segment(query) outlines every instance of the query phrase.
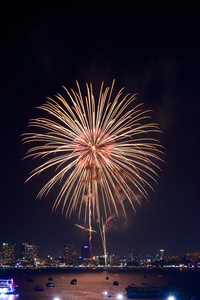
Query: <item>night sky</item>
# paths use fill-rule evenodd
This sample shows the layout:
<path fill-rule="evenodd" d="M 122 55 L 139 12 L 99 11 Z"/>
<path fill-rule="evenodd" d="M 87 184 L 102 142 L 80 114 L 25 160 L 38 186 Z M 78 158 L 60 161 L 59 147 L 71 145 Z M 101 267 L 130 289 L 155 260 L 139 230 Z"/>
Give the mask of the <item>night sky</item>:
<path fill-rule="evenodd" d="M 46 96 L 53 97 L 57 92 L 65 95 L 62 85 L 76 90 L 76 79 L 85 92 L 85 82 L 92 82 L 97 96 L 101 82 L 105 80 L 105 86 L 109 86 L 115 78 L 115 92 L 125 86 L 125 93 L 138 93 L 138 103 L 144 103 L 144 108 L 153 110 L 152 115 L 153 121 L 158 122 L 163 133 L 158 137 L 165 148 L 165 164 L 160 164 L 162 171 L 158 180 L 159 184 L 154 186 L 156 193 L 149 191 L 149 201 L 142 201 L 142 207 L 137 207 L 137 214 L 130 212 L 127 222 L 123 219 L 115 222 L 107 234 L 107 252 L 127 253 L 133 251 L 145 254 L 155 254 L 157 249 L 164 248 L 166 253 L 184 254 L 188 251 L 200 250 L 199 158 L 200 72 L 200 45 L 199 32 L 200 24 L 198 10 L 192 3 L 182 1 L 174 3 L 167 1 L 162 1 L 158 4 L 152 1 L 138 1 L 104 2 L 67 1 L 62 5 L 56 2 L 48 2 L 48 6 L 22 6 L 18 3 L 11 7 L 7 5 L 2 11 L 1 28 L 1 145 L 1 183 L 0 206 L 0 243 L 6 242 L 18 244 L 22 242 L 34 243 L 40 246 L 40 255 L 60 255 L 65 244 L 73 244 L 79 248 L 88 238 L 88 233 L 74 226 L 78 221 L 73 217 L 67 221 L 59 209 L 55 214 L 51 212 L 53 200 L 56 196 L 57 188 L 47 198 L 40 201 L 34 199 L 45 181 L 45 174 L 24 184 L 32 168 L 38 166 L 29 160 L 22 160 L 27 150 L 21 142 L 20 135 L 27 131 L 27 120 L 38 116 L 37 106 L 43 104 Z M 99 235 L 93 235 L 93 254 L 103 254 L 103 249 Z"/>

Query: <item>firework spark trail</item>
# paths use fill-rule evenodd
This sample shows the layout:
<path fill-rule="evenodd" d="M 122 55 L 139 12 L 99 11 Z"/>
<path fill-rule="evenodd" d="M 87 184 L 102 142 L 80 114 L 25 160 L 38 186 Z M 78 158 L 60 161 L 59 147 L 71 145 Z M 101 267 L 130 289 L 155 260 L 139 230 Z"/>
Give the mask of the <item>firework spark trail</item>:
<path fill-rule="evenodd" d="M 104 253 L 105 261 L 105 267 L 107 267 L 107 258 L 106 241 L 106 232 L 111 226 L 115 217 L 115 214 L 112 215 L 103 222 L 103 219 L 101 219 L 101 223 L 99 220 L 99 229 L 102 241 Z"/>
<path fill-rule="evenodd" d="M 75 226 L 86 231 L 90 231 L 90 228 L 86 228 L 83 226 L 76 224 L 74 224 Z M 92 229 L 91 228 L 91 232 L 96 233 L 98 232 L 94 230 Z"/>
<path fill-rule="evenodd" d="M 92 228 L 91 221 L 92 217 L 91 204 L 91 199 L 89 199 L 89 238 L 90 252 L 90 256 L 91 258 L 92 248 L 92 243 L 91 245 L 92 237 Z M 88 197 L 90 197 L 91 189 L 91 181 L 89 184 L 89 188 Z"/>
<path fill-rule="evenodd" d="M 103 248 L 105 261 L 105 267 L 107 267 L 107 258 L 106 254 L 107 256 L 106 245 L 106 240 L 105 231 L 105 227 L 103 223 L 103 220 L 100 221 L 102 222 L 99 221 L 99 229 L 102 241 Z M 102 229 L 101 227 L 101 222 L 103 225 L 102 224 Z"/>
<path fill-rule="evenodd" d="M 87 95 L 84 99 L 77 81 L 78 92 L 68 90 L 64 87 L 72 107 L 68 103 L 60 94 L 56 95 L 57 101 L 50 98 L 39 108 L 46 112 L 49 116 L 30 120 L 28 126 L 37 131 L 23 134 L 22 142 L 34 144 L 28 151 L 25 158 L 35 158 L 44 160 L 31 173 L 27 181 L 45 171 L 54 169 L 55 173 L 39 192 L 37 198 L 41 198 L 48 195 L 49 191 L 58 183 L 63 183 L 54 203 L 53 210 L 57 209 L 61 204 L 63 213 L 69 218 L 73 211 L 78 211 L 78 217 L 81 218 L 83 212 L 85 223 L 89 221 L 89 229 L 93 228 L 90 221 L 103 218 L 105 221 L 114 211 L 119 218 L 120 207 L 125 216 L 128 203 L 135 211 L 135 204 L 140 202 L 136 194 L 140 194 L 143 198 L 148 198 L 147 188 L 154 189 L 149 181 L 156 181 L 158 167 L 157 162 L 163 160 L 159 157 L 163 152 L 158 140 L 151 137 L 151 133 L 160 133 L 158 125 L 154 123 L 149 123 L 149 111 L 143 111 L 140 104 L 133 106 L 136 95 L 122 97 L 123 88 L 119 91 L 115 98 L 111 101 L 114 84 L 114 80 L 111 88 L 106 87 L 104 91 L 102 83 L 97 104 L 93 95 L 92 84 L 86 84 Z"/>

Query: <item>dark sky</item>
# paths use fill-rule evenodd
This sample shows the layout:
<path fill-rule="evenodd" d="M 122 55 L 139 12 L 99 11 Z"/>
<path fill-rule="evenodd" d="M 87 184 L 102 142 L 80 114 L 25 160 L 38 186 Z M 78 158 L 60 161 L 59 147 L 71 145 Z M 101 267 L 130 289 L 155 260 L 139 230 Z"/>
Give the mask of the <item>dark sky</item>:
<path fill-rule="evenodd" d="M 159 180 L 159 185 L 154 186 L 156 193 L 149 193 L 149 201 L 142 201 L 142 207 L 137 207 L 137 213 L 130 213 L 127 223 L 122 220 L 116 222 L 107 234 L 107 251 L 126 253 L 132 250 L 147 254 L 154 254 L 160 248 L 164 248 L 167 253 L 183 254 L 193 250 L 200 250 L 199 234 L 200 230 L 199 173 L 199 160 L 200 66 L 199 16 L 197 8 L 192 3 L 181 1 L 175 4 L 169 1 L 160 1 L 160 5 L 153 1 L 139 1 L 103 2 L 65 1 L 65 5 L 50 1 L 48 6 L 20 6 L 19 3 L 11 7 L 5 6 L 1 23 L 1 82 L 1 164 L 0 243 L 6 242 L 13 243 L 27 242 L 39 245 L 41 255 L 58 255 L 66 243 L 80 247 L 88 238 L 88 234 L 74 226 L 76 219 L 66 220 L 60 211 L 51 214 L 53 195 L 40 201 L 34 201 L 44 179 L 43 175 L 24 184 L 33 164 L 29 160 L 21 161 L 26 151 L 21 142 L 20 135 L 27 131 L 27 123 L 30 118 L 37 117 L 38 112 L 35 107 L 42 104 L 47 96 L 52 97 L 58 92 L 63 94 L 62 85 L 75 89 L 77 79 L 84 91 L 85 82 L 92 82 L 97 92 L 103 80 L 108 87 L 116 78 L 115 91 L 125 86 L 125 93 L 138 93 L 138 101 L 144 103 L 144 107 L 153 110 L 152 116 L 154 121 L 158 122 L 163 133 L 159 138 L 166 149 L 165 164 L 160 165 L 162 169 Z M 93 254 L 103 253 L 99 235 L 93 235 Z"/>

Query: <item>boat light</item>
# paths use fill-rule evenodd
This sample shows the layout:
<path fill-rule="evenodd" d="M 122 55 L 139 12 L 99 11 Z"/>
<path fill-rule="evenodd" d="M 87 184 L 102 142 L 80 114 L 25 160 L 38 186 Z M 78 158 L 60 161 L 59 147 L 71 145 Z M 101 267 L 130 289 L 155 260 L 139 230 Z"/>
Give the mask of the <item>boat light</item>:
<path fill-rule="evenodd" d="M 6 288 L 1 288 L 0 290 L 0 294 L 4 294 L 8 292 L 8 289 Z"/>
<path fill-rule="evenodd" d="M 109 293 L 106 291 L 105 291 L 101 294 L 106 295 Z"/>

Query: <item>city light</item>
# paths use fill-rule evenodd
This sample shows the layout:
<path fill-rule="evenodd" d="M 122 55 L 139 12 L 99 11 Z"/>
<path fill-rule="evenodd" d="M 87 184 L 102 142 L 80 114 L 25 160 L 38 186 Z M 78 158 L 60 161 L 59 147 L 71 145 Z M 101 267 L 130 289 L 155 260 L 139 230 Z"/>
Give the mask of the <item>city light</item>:
<path fill-rule="evenodd" d="M 56 297 L 52 300 L 60 300 L 60 298 L 58 297 Z"/>

